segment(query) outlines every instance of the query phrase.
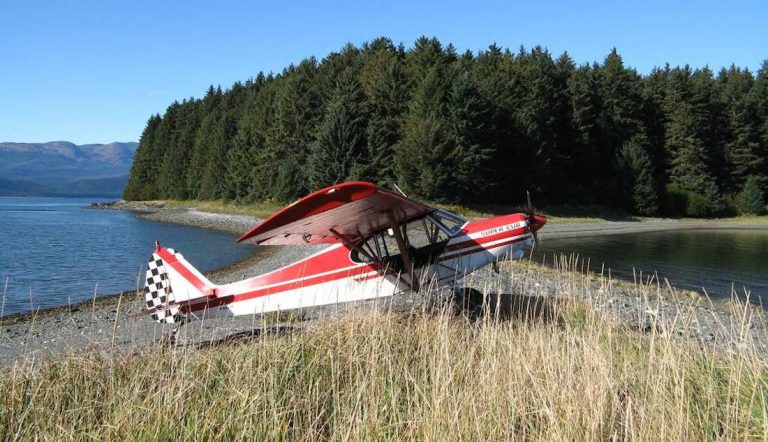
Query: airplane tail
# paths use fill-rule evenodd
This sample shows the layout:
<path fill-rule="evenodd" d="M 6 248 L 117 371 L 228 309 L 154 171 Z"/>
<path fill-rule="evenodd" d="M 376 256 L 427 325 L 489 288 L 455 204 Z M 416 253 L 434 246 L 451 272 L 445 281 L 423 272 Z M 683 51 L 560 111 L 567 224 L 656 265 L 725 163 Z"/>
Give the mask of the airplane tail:
<path fill-rule="evenodd" d="M 177 323 L 186 319 L 185 307 L 197 302 L 203 302 L 216 296 L 216 286 L 206 278 L 177 252 L 172 249 L 162 247 L 156 242 L 156 247 L 149 261 L 148 266 L 144 291 L 147 311 L 155 321 L 163 323 Z"/>

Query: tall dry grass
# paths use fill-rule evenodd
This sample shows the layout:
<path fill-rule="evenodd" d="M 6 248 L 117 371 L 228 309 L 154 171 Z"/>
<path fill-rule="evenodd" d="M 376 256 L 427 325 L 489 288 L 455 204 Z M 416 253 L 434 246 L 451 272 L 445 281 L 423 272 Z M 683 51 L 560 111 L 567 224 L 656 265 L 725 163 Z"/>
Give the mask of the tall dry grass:
<path fill-rule="evenodd" d="M 0 377 L 0 434 L 6 439 L 192 439 L 343 440 L 372 439 L 493 440 L 516 439 L 565 440 L 653 440 L 766 439 L 768 434 L 766 362 L 746 340 L 740 351 L 732 352 L 703 348 L 670 335 L 639 333 L 597 316 L 588 301 L 548 304 L 548 308 L 524 308 L 511 317 L 493 314 L 471 319 L 450 309 L 404 314 L 373 311 L 349 315 L 337 321 L 322 321 L 300 331 L 273 334 L 261 333 L 258 339 L 203 349 L 158 347 L 133 355 L 86 352 L 31 367 L 19 365 L 4 369 Z"/>

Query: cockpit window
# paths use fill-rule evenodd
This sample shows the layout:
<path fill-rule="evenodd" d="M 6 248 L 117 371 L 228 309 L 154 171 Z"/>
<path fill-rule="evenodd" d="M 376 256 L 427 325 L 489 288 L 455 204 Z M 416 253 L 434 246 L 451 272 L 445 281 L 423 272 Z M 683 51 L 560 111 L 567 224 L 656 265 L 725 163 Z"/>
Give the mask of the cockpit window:
<path fill-rule="evenodd" d="M 452 236 L 458 232 L 467 221 L 467 220 L 458 215 L 443 209 L 436 209 L 430 216 L 438 223 Z"/>
<path fill-rule="evenodd" d="M 441 253 L 451 236 L 457 232 L 465 222 L 462 218 L 452 214 L 443 212 L 439 209 L 431 214 L 419 219 L 414 220 L 400 227 L 407 247 L 411 250 L 415 264 L 425 263 Z M 355 262 L 362 263 L 387 262 L 397 268 L 400 257 L 400 251 L 391 229 L 371 236 L 365 243 L 352 251 L 350 258 Z"/>

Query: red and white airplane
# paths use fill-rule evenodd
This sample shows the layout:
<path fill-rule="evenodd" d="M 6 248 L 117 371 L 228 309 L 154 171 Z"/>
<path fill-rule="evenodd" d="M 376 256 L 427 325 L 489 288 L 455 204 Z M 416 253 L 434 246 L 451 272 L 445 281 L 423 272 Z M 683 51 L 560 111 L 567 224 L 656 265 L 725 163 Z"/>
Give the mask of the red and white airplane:
<path fill-rule="evenodd" d="M 236 241 L 261 245 L 329 245 L 318 253 L 274 271 L 230 284 L 217 285 L 207 279 L 177 252 L 157 244 L 146 272 L 146 311 L 156 321 L 170 323 L 193 319 L 256 314 L 392 296 L 407 290 L 417 290 L 425 284 L 451 284 L 477 269 L 500 260 L 523 258 L 536 239 L 536 233 L 546 222 L 546 218 L 535 214 L 528 198 L 528 213 L 517 213 L 474 221 L 468 221 L 453 213 L 423 204 L 367 182 L 347 182 L 319 190 L 297 201 L 264 220 Z"/>

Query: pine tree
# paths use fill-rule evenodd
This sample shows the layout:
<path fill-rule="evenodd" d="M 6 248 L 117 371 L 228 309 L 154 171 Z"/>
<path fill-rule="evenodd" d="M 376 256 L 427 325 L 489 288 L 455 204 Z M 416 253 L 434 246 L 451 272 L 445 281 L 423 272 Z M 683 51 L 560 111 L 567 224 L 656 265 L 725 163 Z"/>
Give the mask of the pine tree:
<path fill-rule="evenodd" d="M 694 73 L 687 67 L 675 69 L 671 72 L 665 107 L 667 113 L 666 138 L 666 150 L 670 158 L 668 172 L 671 183 L 688 194 L 688 202 L 687 214 L 691 216 L 710 216 L 722 213 L 725 209 L 725 204 L 721 194 L 712 165 L 717 163 L 712 144 L 713 137 L 707 128 L 709 119 L 714 117 L 710 106 L 711 97 L 710 84 L 711 76 L 708 72 Z"/>
<path fill-rule="evenodd" d="M 653 162 L 648 150 L 648 142 L 644 134 L 637 134 L 624 144 L 620 152 L 620 159 L 626 171 L 627 178 L 628 192 L 631 196 L 631 202 L 630 209 L 636 213 L 648 216 L 656 214 L 659 208 L 659 198 L 655 171 Z"/>
<path fill-rule="evenodd" d="M 512 195 L 520 192 L 519 185 L 511 178 L 519 172 L 518 165 L 522 163 L 518 157 L 522 137 L 514 119 L 514 112 L 516 105 L 513 101 L 513 91 L 521 87 L 515 71 L 514 57 L 509 50 L 503 50 L 494 44 L 478 54 L 473 63 L 473 83 L 481 97 L 487 105 L 488 119 L 485 126 L 491 140 L 486 147 L 491 149 L 491 159 L 488 163 L 488 168 L 482 173 L 487 177 L 484 200 L 499 203 L 518 202 Z"/>
<path fill-rule="evenodd" d="M 310 185 L 314 188 L 320 188 L 347 180 L 358 178 L 362 175 L 366 141 L 365 136 L 366 121 L 363 109 L 363 97 L 359 90 L 359 84 L 349 71 L 345 71 L 338 80 L 335 90 L 326 107 L 325 115 L 309 154 L 308 163 Z"/>
<path fill-rule="evenodd" d="M 132 163 L 128 182 L 124 191 L 123 198 L 127 200 L 134 200 L 153 199 L 157 198 L 157 182 L 158 168 L 157 152 L 155 152 L 157 133 L 162 120 L 160 116 L 156 114 L 151 116 L 141 136 L 139 144 Z"/>
<path fill-rule="evenodd" d="M 743 190 L 738 194 L 737 201 L 740 213 L 760 215 L 765 212 L 765 193 L 763 189 L 764 184 L 761 179 L 756 176 L 749 176 L 746 180 Z"/>
<path fill-rule="evenodd" d="M 442 192 L 449 183 L 454 158 L 447 130 L 443 122 L 446 114 L 447 90 L 447 81 L 445 68 L 440 64 L 431 69 L 415 92 L 410 104 L 410 108 L 404 122 L 403 137 L 396 147 L 395 161 L 398 183 L 407 193 L 429 199 L 441 200 L 446 198 Z"/>
<path fill-rule="evenodd" d="M 396 118 L 405 112 L 409 93 L 405 69 L 403 48 L 396 48 L 389 39 L 381 38 L 363 46 L 360 63 L 359 81 L 362 90 L 365 95 L 368 111 L 382 118 Z"/>
<path fill-rule="evenodd" d="M 396 122 L 391 118 L 384 118 L 374 114 L 369 121 L 366 131 L 367 144 L 366 163 L 363 174 L 363 178 L 384 186 L 390 186 L 395 183 L 394 162 L 394 146 L 397 141 L 397 129 Z"/>
<path fill-rule="evenodd" d="M 562 197 L 567 201 L 594 202 L 595 196 L 603 194 L 601 188 L 603 184 L 599 178 L 605 173 L 604 169 L 610 163 L 605 159 L 601 147 L 600 104 L 595 75 L 595 70 L 586 65 L 575 70 L 568 82 L 568 89 L 567 93 L 570 98 L 570 112 L 571 118 L 570 125 L 573 135 L 573 150 L 570 163 L 564 165 L 563 170 L 565 176 L 563 181 L 569 184 L 563 191 Z"/>
<path fill-rule="evenodd" d="M 217 128 L 212 131 L 211 144 L 209 148 L 208 160 L 202 169 L 202 174 L 200 180 L 198 198 L 204 200 L 217 199 L 225 197 L 227 192 L 226 181 L 226 165 L 228 152 L 232 144 L 237 131 L 237 127 L 234 117 L 229 113 L 225 113 L 216 120 L 218 124 Z"/>
<path fill-rule="evenodd" d="M 705 183 L 715 181 L 709 170 L 708 163 L 710 159 L 703 141 L 698 134 L 692 107 L 688 102 L 677 103 L 676 109 L 668 115 L 667 136 L 667 149 L 672 155 L 670 172 L 671 182 L 678 185 L 684 189 L 698 192 L 702 192 L 705 187 Z"/>
<path fill-rule="evenodd" d="M 686 194 L 686 201 L 685 214 L 689 216 L 712 216 L 722 214 L 726 209 L 725 204 L 713 175 L 710 171 L 707 163 L 709 159 L 707 150 L 697 133 L 698 126 L 694 124 L 694 112 L 690 103 L 683 102 L 678 104 L 677 109 L 669 116 L 667 132 L 667 148 L 672 154 L 670 175 L 672 183 Z"/>
<path fill-rule="evenodd" d="M 620 185 L 622 173 L 617 167 L 615 160 L 619 155 L 619 151 L 625 143 L 638 134 L 645 134 L 645 129 L 642 122 L 642 113 L 643 105 L 639 75 L 632 69 L 627 69 L 624 65 L 622 59 L 615 48 L 606 57 L 599 71 L 598 87 L 601 105 L 600 119 L 601 123 L 600 148 L 600 168 L 596 177 L 599 182 L 598 189 L 601 199 L 611 205 L 620 205 L 628 197 L 621 191 L 625 188 Z"/>
<path fill-rule="evenodd" d="M 204 116 L 197 132 L 190 159 L 189 166 L 186 170 L 186 186 L 188 194 L 191 198 L 200 198 L 202 186 L 202 177 L 208 165 L 213 159 L 211 155 L 214 145 L 219 142 L 220 134 L 220 114 L 217 112 L 211 112 Z"/>
<path fill-rule="evenodd" d="M 282 163 L 279 168 L 274 186 L 272 191 L 274 200 L 279 203 L 288 203 L 294 201 L 305 193 L 304 175 L 301 165 L 297 160 L 290 158 Z"/>
<path fill-rule="evenodd" d="M 753 85 L 749 93 L 749 100 L 753 104 L 755 111 L 754 119 L 757 123 L 757 137 L 759 149 L 758 154 L 762 159 L 762 164 L 755 173 L 759 180 L 762 181 L 762 188 L 764 193 L 768 193 L 768 60 L 764 60 L 758 72 Z"/>
<path fill-rule="evenodd" d="M 515 175 L 531 190 L 539 194 L 546 192 L 552 178 L 552 161 L 555 149 L 556 109 L 559 92 L 556 87 L 555 68 L 551 55 L 540 47 L 535 47 L 528 53 L 521 52 L 516 59 L 520 85 L 515 91 L 513 113 L 519 132 L 522 136 L 517 143 Z"/>
<path fill-rule="evenodd" d="M 732 139 L 726 144 L 730 175 L 730 181 L 736 189 L 741 189 L 749 176 L 760 176 L 765 169 L 768 159 L 765 154 L 767 150 L 762 147 L 760 143 L 758 129 L 759 122 L 756 117 L 756 108 L 747 95 L 739 103 L 735 105 L 731 115 L 731 121 Z"/>
<path fill-rule="evenodd" d="M 422 36 L 417 39 L 413 47 L 406 55 L 406 59 L 407 79 L 414 90 L 436 66 L 444 66 L 451 61 L 452 54 L 443 49 L 442 45 L 438 39 Z"/>
<path fill-rule="evenodd" d="M 472 81 L 471 64 L 465 59 L 458 67 L 452 78 L 452 82 L 447 99 L 447 121 L 452 150 L 450 156 L 456 159 L 449 165 L 453 167 L 452 178 L 443 192 L 453 201 L 477 201 L 482 195 L 487 186 L 489 178 L 482 172 L 488 168 L 494 150 L 487 129 L 489 116 L 488 105 L 479 94 Z"/>

